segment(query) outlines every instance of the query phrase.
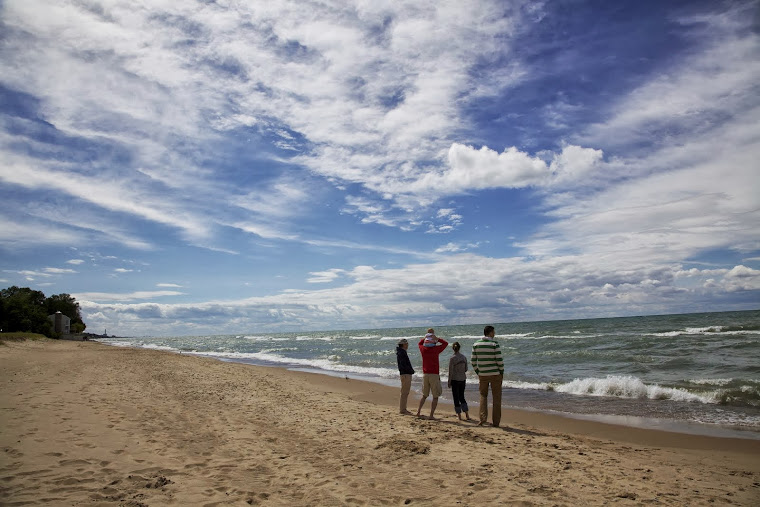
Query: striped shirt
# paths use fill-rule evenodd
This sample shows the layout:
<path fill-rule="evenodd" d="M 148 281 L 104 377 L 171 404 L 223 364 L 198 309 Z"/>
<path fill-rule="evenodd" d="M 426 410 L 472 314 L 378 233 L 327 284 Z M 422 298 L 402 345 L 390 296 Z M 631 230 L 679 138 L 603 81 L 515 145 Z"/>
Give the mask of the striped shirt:
<path fill-rule="evenodd" d="M 474 344 L 470 361 L 474 370 L 479 376 L 500 375 L 504 375 L 504 368 L 502 354 L 498 342 L 488 337 L 483 337 Z"/>

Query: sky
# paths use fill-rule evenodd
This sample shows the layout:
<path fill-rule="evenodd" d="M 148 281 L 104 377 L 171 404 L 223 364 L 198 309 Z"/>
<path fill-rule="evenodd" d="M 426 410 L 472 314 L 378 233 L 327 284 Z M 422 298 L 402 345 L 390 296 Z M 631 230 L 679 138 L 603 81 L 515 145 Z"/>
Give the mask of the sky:
<path fill-rule="evenodd" d="M 3 0 L 0 4 L 0 287 L 17 286 L 76 297 L 89 332 L 126 336 L 228 334 L 492 323 L 752 309 L 760 308 L 760 1 L 387 1 Z"/>

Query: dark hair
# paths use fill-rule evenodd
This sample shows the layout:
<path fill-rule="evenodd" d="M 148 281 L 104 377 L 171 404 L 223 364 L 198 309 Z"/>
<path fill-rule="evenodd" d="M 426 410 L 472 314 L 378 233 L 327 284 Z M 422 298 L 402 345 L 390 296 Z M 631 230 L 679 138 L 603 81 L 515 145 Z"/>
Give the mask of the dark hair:
<path fill-rule="evenodd" d="M 456 352 L 458 352 L 460 350 L 461 346 L 459 343 L 460 342 L 454 342 L 452 345 L 452 349 Z"/>
<path fill-rule="evenodd" d="M 493 326 L 489 325 L 484 327 L 484 336 L 488 336 L 491 332 L 495 331 L 495 329 Z"/>

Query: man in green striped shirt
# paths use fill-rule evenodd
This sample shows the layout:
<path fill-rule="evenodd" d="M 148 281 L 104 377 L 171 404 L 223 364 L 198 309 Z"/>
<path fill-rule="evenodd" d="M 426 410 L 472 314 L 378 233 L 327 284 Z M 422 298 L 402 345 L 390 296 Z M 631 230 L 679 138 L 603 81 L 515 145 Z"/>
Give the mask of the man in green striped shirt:
<path fill-rule="evenodd" d="M 501 415 L 502 384 L 504 371 L 503 357 L 498 343 L 495 339 L 495 328 L 489 325 L 484 328 L 484 337 L 474 343 L 471 358 L 471 363 L 474 370 L 479 375 L 480 408 L 479 414 L 481 426 L 487 424 L 488 414 L 488 391 L 490 386 L 493 399 L 492 421 L 494 427 L 499 427 Z"/>

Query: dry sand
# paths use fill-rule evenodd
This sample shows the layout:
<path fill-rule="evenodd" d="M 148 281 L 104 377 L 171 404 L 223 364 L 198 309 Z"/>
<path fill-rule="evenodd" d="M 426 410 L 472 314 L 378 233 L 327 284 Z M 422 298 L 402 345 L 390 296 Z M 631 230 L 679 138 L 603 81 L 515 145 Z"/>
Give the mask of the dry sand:
<path fill-rule="evenodd" d="M 500 429 L 459 422 L 450 406 L 439 406 L 437 422 L 397 414 L 396 389 L 365 382 L 227 362 L 157 351 L 115 348 L 96 343 L 48 341 L 0 343 L 0 505 L 8 505 L 308 505 L 585 505 L 624 504 L 712 505 L 717 504 L 760 505 L 760 441 L 688 436 L 567 419 L 528 412 L 505 410 Z M 409 406 L 416 406 L 417 399 L 413 393 Z"/>

